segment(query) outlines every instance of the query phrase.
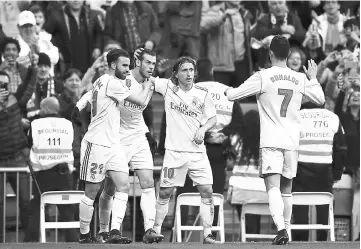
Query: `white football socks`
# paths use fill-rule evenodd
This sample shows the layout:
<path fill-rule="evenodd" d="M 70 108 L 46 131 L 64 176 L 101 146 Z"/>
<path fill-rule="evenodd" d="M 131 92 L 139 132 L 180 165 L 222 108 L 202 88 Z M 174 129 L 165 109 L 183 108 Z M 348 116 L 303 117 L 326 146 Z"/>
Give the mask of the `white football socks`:
<path fill-rule="evenodd" d="M 93 208 L 94 200 L 92 200 L 85 195 L 84 194 L 79 205 L 79 212 L 80 228 L 80 232 L 81 234 L 85 234 L 89 233 L 90 229 L 90 223 L 92 219 L 94 207 Z"/>
<path fill-rule="evenodd" d="M 283 213 L 284 213 L 284 205 L 280 190 L 280 189 L 276 187 L 272 187 L 268 192 L 269 202 L 269 209 L 273 219 L 278 231 L 285 229 L 285 225 Z"/>
<path fill-rule="evenodd" d="M 146 232 L 149 229 L 153 228 L 155 222 L 156 210 L 156 203 L 155 188 L 148 188 L 146 189 L 142 189 L 141 199 L 140 202 L 140 206 L 143 214 L 144 220 L 144 228 Z"/>
<path fill-rule="evenodd" d="M 156 233 L 160 234 L 162 225 L 163 222 L 168 213 L 169 203 L 169 198 L 167 199 L 161 199 L 158 195 L 156 206 L 156 213 L 155 222 L 153 228 L 154 229 Z"/>
<path fill-rule="evenodd" d="M 105 232 L 109 232 L 109 230 L 110 216 L 113 204 L 113 196 L 110 196 L 106 194 L 104 190 L 103 190 L 100 196 L 99 201 L 99 216 L 100 228 L 99 233 Z"/>
<path fill-rule="evenodd" d="M 128 198 L 128 193 L 116 192 L 114 196 L 113 204 L 112 209 L 111 229 L 111 230 L 115 229 L 119 231 L 124 218 L 127 206 Z"/>
<path fill-rule="evenodd" d="M 288 229 L 290 225 L 292 214 L 292 194 L 282 194 L 282 197 L 284 205 L 284 210 L 283 214 L 284 218 L 285 228 Z"/>
<path fill-rule="evenodd" d="M 201 198 L 200 211 L 200 216 L 201 218 L 204 231 L 204 237 L 207 237 L 210 233 L 211 235 L 212 230 L 211 230 L 213 222 L 214 216 L 214 206 L 213 199 L 212 197 L 210 198 Z"/>

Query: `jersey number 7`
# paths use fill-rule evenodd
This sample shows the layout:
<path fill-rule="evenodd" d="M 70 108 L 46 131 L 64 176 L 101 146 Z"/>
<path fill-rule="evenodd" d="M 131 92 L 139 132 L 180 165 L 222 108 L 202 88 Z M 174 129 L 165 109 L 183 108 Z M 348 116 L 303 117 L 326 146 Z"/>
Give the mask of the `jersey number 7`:
<path fill-rule="evenodd" d="M 291 99 L 293 95 L 293 90 L 287 89 L 278 89 L 278 95 L 284 95 L 284 98 L 281 105 L 280 114 L 281 117 L 286 117 L 287 109 L 291 100 Z"/>

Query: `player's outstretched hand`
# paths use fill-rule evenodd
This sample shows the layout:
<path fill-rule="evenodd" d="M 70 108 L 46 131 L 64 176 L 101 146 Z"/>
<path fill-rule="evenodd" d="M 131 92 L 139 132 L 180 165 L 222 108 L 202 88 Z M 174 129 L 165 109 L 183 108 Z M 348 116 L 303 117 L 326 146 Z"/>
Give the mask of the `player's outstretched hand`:
<path fill-rule="evenodd" d="M 78 107 L 75 106 L 73 109 L 71 117 L 72 122 L 77 125 L 80 126 L 82 125 L 80 118 L 80 112 L 78 108 Z"/>
<path fill-rule="evenodd" d="M 303 66 L 303 68 L 304 70 L 309 79 L 316 79 L 317 73 L 317 64 L 311 59 L 312 60 L 308 60 L 308 68 L 307 70 L 305 66 Z"/>
<path fill-rule="evenodd" d="M 135 50 L 134 54 L 134 58 L 137 59 L 139 59 L 139 55 L 143 52 L 144 48 L 140 48 L 136 50 Z"/>
<path fill-rule="evenodd" d="M 204 142 L 205 133 L 205 129 L 204 131 L 203 127 L 200 127 L 195 135 L 194 140 L 194 142 L 198 145 L 202 144 L 203 140 Z"/>
<path fill-rule="evenodd" d="M 157 142 L 152 136 L 150 132 L 148 132 L 144 135 L 146 135 L 149 145 L 152 155 L 154 155 L 157 151 Z"/>

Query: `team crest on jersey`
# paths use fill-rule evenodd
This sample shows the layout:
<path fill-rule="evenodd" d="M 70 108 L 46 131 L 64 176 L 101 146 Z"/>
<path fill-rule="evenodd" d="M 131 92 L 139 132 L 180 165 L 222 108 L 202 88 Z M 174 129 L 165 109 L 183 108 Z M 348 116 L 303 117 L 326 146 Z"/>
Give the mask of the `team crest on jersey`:
<path fill-rule="evenodd" d="M 178 86 L 175 86 L 172 88 L 173 92 L 178 92 L 179 88 Z"/>
<path fill-rule="evenodd" d="M 131 87 L 131 80 L 130 79 L 126 79 L 126 85 L 128 88 Z"/>
<path fill-rule="evenodd" d="M 196 98 L 195 97 L 192 101 L 192 105 L 194 106 L 198 109 L 202 109 L 202 105 L 203 106 L 201 102 L 201 101 Z"/>

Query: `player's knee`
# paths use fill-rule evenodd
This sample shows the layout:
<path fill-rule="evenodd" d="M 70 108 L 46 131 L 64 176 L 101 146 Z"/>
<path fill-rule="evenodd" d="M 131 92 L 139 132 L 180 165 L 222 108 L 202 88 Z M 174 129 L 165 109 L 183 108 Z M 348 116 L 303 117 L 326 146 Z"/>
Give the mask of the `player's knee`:
<path fill-rule="evenodd" d="M 159 193 L 159 197 L 162 199 L 169 199 L 173 191 L 173 188 L 171 187 L 169 188 L 160 188 Z"/>
<path fill-rule="evenodd" d="M 103 189 L 103 191 L 106 195 L 110 196 L 114 196 L 114 195 L 116 191 L 116 190 L 115 186 L 107 186 L 107 187 Z"/>
<path fill-rule="evenodd" d="M 268 191 L 273 188 L 276 187 L 276 188 L 280 188 L 280 175 L 278 174 L 266 174 L 268 175 L 264 175 L 264 180 L 266 188 L 267 192 Z"/>
<path fill-rule="evenodd" d="M 140 180 L 140 184 L 142 189 L 154 188 L 154 179 L 152 178 L 150 179 L 144 179 Z"/>
<path fill-rule="evenodd" d="M 84 194 L 85 192 L 85 197 L 86 195 L 89 199 L 94 200 L 96 197 L 100 189 L 100 184 L 86 184 Z"/>
<path fill-rule="evenodd" d="M 129 193 L 130 189 L 130 185 L 129 182 L 124 183 L 118 184 L 114 190 L 116 192 Z"/>
<path fill-rule="evenodd" d="M 213 192 L 213 190 L 212 185 L 200 185 L 198 186 L 197 187 L 199 192 L 201 196 L 201 198 L 212 198 Z"/>

